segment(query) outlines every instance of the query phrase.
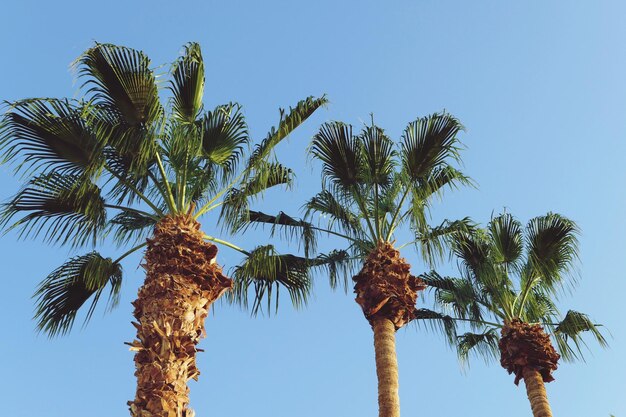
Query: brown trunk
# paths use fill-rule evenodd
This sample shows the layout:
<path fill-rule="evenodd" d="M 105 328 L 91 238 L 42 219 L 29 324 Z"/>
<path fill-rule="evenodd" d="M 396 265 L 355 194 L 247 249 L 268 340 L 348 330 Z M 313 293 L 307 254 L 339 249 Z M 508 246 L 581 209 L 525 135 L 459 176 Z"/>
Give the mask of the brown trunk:
<path fill-rule="evenodd" d="M 196 345 L 204 334 L 204 322 L 211 304 L 232 286 L 232 282 L 221 273 L 221 269 L 216 263 L 217 247 L 204 241 L 197 222 L 184 216 L 163 218 L 155 227 L 153 238 L 149 239 L 145 257 L 146 281 L 139 290 L 137 299 L 134 303 L 134 315 L 139 323 L 132 323 L 137 329 L 137 339 L 131 344 L 135 354 L 137 385 L 136 399 L 129 402 L 131 416 L 136 417 L 194 417 L 194 412 L 188 407 L 189 397 L 188 379 L 197 379 L 199 372 L 195 364 Z"/>
<path fill-rule="evenodd" d="M 410 266 L 391 243 L 380 241 L 368 256 L 361 270 L 353 279 L 355 283 L 354 290 L 356 294 L 356 301 L 361 307 L 374 332 L 374 341 L 378 387 L 379 417 L 400 417 L 398 369 L 395 345 L 395 331 L 408 323 L 416 317 L 416 302 L 419 291 L 425 288 L 422 280 L 410 274 Z"/>
<path fill-rule="evenodd" d="M 552 417 L 552 413 L 550 407 L 547 397 L 542 375 L 536 370 L 528 368 L 525 368 L 523 372 L 523 377 L 526 387 L 528 399 L 529 399 L 534 417 Z"/>
<path fill-rule="evenodd" d="M 374 343 L 376 363 L 376 369 L 378 381 L 378 393 L 379 417 L 400 417 L 399 388 L 399 379 L 397 359 L 395 347 L 395 326 L 390 320 L 382 318 L 373 320 L 372 325 L 374 336 Z"/>

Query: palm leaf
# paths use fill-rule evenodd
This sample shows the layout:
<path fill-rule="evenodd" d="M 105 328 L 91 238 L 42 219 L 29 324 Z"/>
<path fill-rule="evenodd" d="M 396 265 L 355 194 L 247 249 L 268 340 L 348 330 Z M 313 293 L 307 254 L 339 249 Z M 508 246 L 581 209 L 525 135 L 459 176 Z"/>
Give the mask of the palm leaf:
<path fill-rule="evenodd" d="M 417 325 L 425 325 L 429 328 L 440 332 L 445 335 L 449 342 L 453 344 L 456 339 L 456 324 L 453 318 L 447 315 L 431 310 L 423 308 L 415 309 L 415 315 L 416 317 L 414 321 Z"/>
<path fill-rule="evenodd" d="M 303 123 L 318 109 L 328 103 L 328 99 L 324 96 L 317 98 L 311 96 L 298 102 L 295 107 L 290 107 L 288 113 L 283 109 L 279 109 L 280 115 L 280 119 L 278 125 L 272 128 L 264 140 L 260 144 L 256 145 L 248 162 L 248 170 L 254 169 L 259 163 L 267 158 L 271 153 L 276 145 L 291 134 L 295 129 Z"/>
<path fill-rule="evenodd" d="M 281 287 L 287 290 L 295 308 L 306 304 L 311 288 L 311 283 L 308 272 L 308 259 L 290 255 L 282 255 L 277 253 L 272 245 L 258 247 L 251 251 L 243 262 L 234 268 L 232 275 L 235 284 L 232 293 L 233 299 L 244 306 L 248 307 L 248 291 L 252 286 L 254 294 L 253 303 L 251 310 L 253 314 L 257 314 L 262 308 L 264 300 L 266 300 L 268 313 L 271 313 L 272 300 L 275 304 L 275 311 L 278 307 L 279 293 Z"/>
<path fill-rule="evenodd" d="M 492 250 L 492 254 L 495 262 L 514 266 L 521 256 L 523 249 L 522 228 L 521 223 L 508 213 L 504 213 L 492 219 L 489 224 L 489 232 L 490 238 L 493 243 Z"/>
<path fill-rule="evenodd" d="M 120 245 L 136 242 L 141 239 L 145 239 L 156 223 L 155 219 L 133 211 L 122 211 L 109 220 L 109 227 L 114 233 L 114 240 Z"/>
<path fill-rule="evenodd" d="M 362 145 L 359 139 L 352 134 L 352 126 L 339 122 L 333 122 L 329 123 L 325 123 L 314 137 L 311 144 L 311 154 L 322 162 L 322 167 L 323 179 L 325 183 L 330 182 L 337 193 L 346 194 L 354 187 L 356 187 L 361 183 L 363 170 L 363 158 Z"/>
<path fill-rule="evenodd" d="M 172 102 L 172 117 L 183 122 L 193 123 L 201 110 L 203 97 L 205 80 L 204 75 L 204 65 L 202 57 L 200 45 L 196 43 L 190 43 L 185 46 L 184 54 L 172 65 L 172 79 L 170 83 L 170 89 L 173 95 Z"/>
<path fill-rule="evenodd" d="M 234 103 L 226 105 L 217 106 L 213 111 L 209 111 L 205 113 L 200 122 L 201 126 L 203 156 L 211 163 L 220 166 L 225 179 L 234 173 L 244 148 L 249 143 L 248 128 L 241 110 L 241 106 Z"/>
<path fill-rule="evenodd" d="M 557 285 L 562 283 L 565 273 L 571 270 L 578 256 L 578 229 L 574 222 L 558 214 L 548 213 L 547 215 L 534 218 L 527 225 L 526 242 L 528 253 L 528 263 L 533 277 L 541 277 L 541 284 L 550 290 L 554 290 Z"/>
<path fill-rule="evenodd" d="M 357 214 L 351 212 L 347 206 L 339 202 L 330 191 L 324 190 L 319 193 L 308 201 L 305 205 L 305 219 L 311 219 L 314 212 L 324 217 L 329 216 L 329 228 L 333 228 L 334 224 L 338 223 L 341 229 L 351 236 L 356 236 L 362 234 L 362 225 Z"/>
<path fill-rule="evenodd" d="M 23 167 L 34 170 L 40 169 L 45 170 L 52 169 L 56 171 L 76 174 L 84 172 L 95 172 L 102 164 L 101 151 L 102 146 L 93 135 L 85 121 L 81 116 L 81 108 L 77 103 L 73 103 L 67 100 L 45 99 L 30 99 L 13 103 L 5 115 L 0 128 L 0 151 L 4 153 L 4 161 L 12 161 L 19 157 L 18 170 Z"/>
<path fill-rule="evenodd" d="M 86 312 L 85 323 L 89 321 L 105 287 L 110 286 L 109 303 L 109 309 L 118 304 L 122 278 L 122 267 L 108 258 L 104 258 L 96 252 L 92 252 L 85 255 L 74 257 L 51 273 L 39 286 L 34 296 L 37 300 L 37 306 L 35 317 L 39 330 L 46 332 L 50 337 L 65 334 L 70 330 L 74 322 L 78 311 L 89 299 L 93 297 L 91 304 Z"/>
<path fill-rule="evenodd" d="M 384 133 L 383 129 L 373 125 L 364 128 L 359 138 L 363 145 L 362 148 L 363 154 L 364 170 L 363 174 L 364 180 L 367 184 L 382 186 L 389 186 L 392 180 L 395 163 L 395 154 L 393 141 Z"/>
<path fill-rule="evenodd" d="M 436 113 L 427 117 L 419 118 L 407 126 L 402 135 L 401 155 L 404 172 L 414 181 L 418 181 L 428 177 L 433 170 L 445 166 L 450 158 L 458 160 L 459 141 L 456 136 L 463 128 L 460 122 L 452 116 L 446 113 Z"/>
<path fill-rule="evenodd" d="M 74 246 L 80 246 L 90 242 L 94 245 L 100 232 L 104 230 L 106 223 L 106 209 L 98 187 L 83 177 L 75 175 L 64 175 L 56 173 L 42 174 L 30 181 L 9 203 L 5 204 L 0 214 L 0 225 L 9 229 L 21 228 L 20 237 L 36 237 L 45 230 L 44 241 L 63 244 L 70 243 Z M 12 223 L 13 218 L 20 213 L 28 213 L 16 221 Z"/>
<path fill-rule="evenodd" d="M 581 334 L 587 332 L 591 333 L 598 343 L 603 347 L 607 347 L 607 341 L 598 328 L 602 325 L 593 323 L 587 315 L 573 310 L 569 310 L 564 318 L 554 329 L 554 333 L 560 353 L 567 362 L 575 359 L 582 358 L 582 346 L 584 342 L 581 337 Z"/>
<path fill-rule="evenodd" d="M 148 125 L 159 120 L 163 114 L 163 109 L 160 103 L 154 72 L 150 69 L 150 60 L 143 52 L 125 47 L 108 44 L 97 44 L 81 55 L 74 63 L 80 77 L 85 79 L 82 86 L 87 88 L 87 94 L 92 96 L 94 104 L 104 106 L 119 116 L 119 122 L 131 126 Z"/>
<path fill-rule="evenodd" d="M 498 359 L 500 354 L 498 344 L 499 340 L 499 336 L 496 329 L 490 329 L 483 333 L 465 333 L 457 337 L 457 348 L 460 359 L 466 364 L 470 353 L 471 352 L 475 352 L 487 362 Z"/>

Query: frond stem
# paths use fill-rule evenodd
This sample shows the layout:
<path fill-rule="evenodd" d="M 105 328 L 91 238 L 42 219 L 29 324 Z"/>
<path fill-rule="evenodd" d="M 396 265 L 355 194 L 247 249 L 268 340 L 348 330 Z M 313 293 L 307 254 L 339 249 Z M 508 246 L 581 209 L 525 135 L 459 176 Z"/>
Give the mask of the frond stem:
<path fill-rule="evenodd" d="M 146 246 L 148 242 L 145 242 L 129 250 L 113 261 L 113 263 L 117 263 L 129 255 L 142 248 Z"/>

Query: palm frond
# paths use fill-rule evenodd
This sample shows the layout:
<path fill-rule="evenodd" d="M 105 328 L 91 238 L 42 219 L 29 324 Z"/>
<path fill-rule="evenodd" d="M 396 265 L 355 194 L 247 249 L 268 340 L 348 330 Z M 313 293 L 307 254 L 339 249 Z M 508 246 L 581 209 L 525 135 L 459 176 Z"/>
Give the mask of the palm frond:
<path fill-rule="evenodd" d="M 454 243 L 455 235 L 472 233 L 475 228 L 475 224 L 468 216 L 462 219 L 452 221 L 448 220 L 444 220 L 439 226 L 431 227 L 427 225 L 416 232 L 416 243 L 424 261 L 429 265 L 433 266 L 438 261 L 444 257 L 448 250 Z"/>
<path fill-rule="evenodd" d="M 505 264 L 508 266 L 515 266 L 517 262 L 522 254 L 523 248 L 522 227 L 521 223 L 510 214 L 504 213 L 492 219 L 489 224 L 489 234 L 490 238 L 493 243 L 492 250 L 492 255 L 495 262 Z"/>
<path fill-rule="evenodd" d="M 303 220 L 290 216 L 281 211 L 276 215 L 271 215 L 258 211 L 249 210 L 242 219 L 236 226 L 236 231 L 245 231 L 249 226 L 266 225 L 271 225 L 270 236 L 273 237 L 277 229 L 281 229 L 285 238 L 292 240 L 296 240 L 303 245 L 305 257 L 309 257 L 309 253 L 316 250 L 317 238 L 312 224 Z"/>
<path fill-rule="evenodd" d="M 232 231 L 237 229 L 239 223 L 247 221 L 245 217 L 249 212 L 249 201 L 264 191 L 275 186 L 282 185 L 291 186 L 293 179 L 293 171 L 278 163 L 273 163 L 263 162 L 258 164 L 253 175 L 242 183 L 239 188 L 231 190 L 224 199 L 220 216 L 226 226 Z"/>
<path fill-rule="evenodd" d="M 457 135 L 463 128 L 460 122 L 452 116 L 446 113 L 436 113 L 426 117 L 419 118 L 407 126 L 402 135 L 401 155 L 404 172 L 414 181 L 419 181 L 428 177 L 433 170 L 446 166 L 449 159 L 459 160 L 459 143 Z"/>
<path fill-rule="evenodd" d="M 334 224 L 337 223 L 341 229 L 351 236 L 357 236 L 363 234 L 362 225 L 357 214 L 351 212 L 347 206 L 339 202 L 331 192 L 327 190 L 323 190 L 304 204 L 305 212 L 305 219 L 311 219 L 314 212 L 324 217 L 329 217 L 329 228 L 333 228 Z"/>
<path fill-rule="evenodd" d="M 204 75 L 204 65 L 200 45 L 192 42 L 185 45 L 185 50 L 183 55 L 173 64 L 171 69 L 172 79 L 170 82 L 170 89 L 173 95 L 172 102 L 172 117 L 183 122 L 193 123 L 201 110 L 203 97 L 205 80 Z"/>
<path fill-rule="evenodd" d="M 548 213 L 547 215 L 534 218 L 527 224 L 526 243 L 528 254 L 528 263 L 533 275 L 541 279 L 541 285 L 550 290 L 554 289 L 563 282 L 566 273 L 570 271 L 578 257 L 578 228 L 574 222 L 558 214 Z"/>
<path fill-rule="evenodd" d="M 93 173 L 101 167 L 103 161 L 101 155 L 102 145 L 94 136 L 81 114 L 81 105 L 68 100 L 46 99 L 30 99 L 12 103 L 0 124 L 0 150 L 4 155 L 4 162 L 13 161 L 17 162 L 17 170 L 24 168 L 29 171 L 48 170 L 73 174 L 88 172 Z"/>
<path fill-rule="evenodd" d="M 106 107 L 117 115 L 121 123 L 132 126 L 148 125 L 160 119 L 163 114 L 163 109 L 160 103 L 154 72 L 150 69 L 150 60 L 143 52 L 126 47 L 109 44 L 97 44 L 85 52 L 75 61 L 74 66 L 78 71 L 78 75 L 85 80 L 82 86 L 87 88 L 86 93 L 91 96 L 94 104 Z"/>
<path fill-rule="evenodd" d="M 438 331 L 445 335 L 449 343 L 453 344 L 457 337 L 456 328 L 456 324 L 453 318 L 447 315 L 431 310 L 423 308 L 414 310 L 416 317 L 414 321 L 417 325 L 424 325 L 433 330 Z"/>
<path fill-rule="evenodd" d="M 262 309 L 265 300 L 268 314 L 271 314 L 273 301 L 275 306 L 275 312 L 278 308 L 279 294 L 281 288 L 286 289 L 291 299 L 292 304 L 296 307 L 303 306 L 307 302 L 311 289 L 311 283 L 308 271 L 309 261 L 305 258 L 292 255 L 280 255 L 271 244 L 258 247 L 251 251 L 243 262 L 234 268 L 232 275 L 235 284 L 232 293 L 233 300 L 248 308 L 249 289 L 253 288 L 254 295 L 251 310 L 253 314 L 258 314 Z"/>
<path fill-rule="evenodd" d="M 339 122 L 324 123 L 312 140 L 310 151 L 313 156 L 321 161 L 323 165 L 322 170 L 324 183 L 330 183 L 336 192 L 340 191 L 344 194 L 361 183 L 364 163 L 363 158 L 362 144 L 358 137 L 352 135 L 352 126 Z"/>
<path fill-rule="evenodd" d="M 364 170 L 362 174 L 365 183 L 384 187 L 390 185 L 393 178 L 393 173 L 395 166 L 395 153 L 393 141 L 388 137 L 380 127 L 374 125 L 365 127 L 359 137 L 360 142 L 362 143 L 363 159 L 363 166 Z"/>
<path fill-rule="evenodd" d="M 490 329 L 482 333 L 465 333 L 457 337 L 457 350 L 460 358 L 463 363 L 468 363 L 469 354 L 474 351 L 477 355 L 482 357 L 485 361 L 487 363 L 492 360 L 497 360 L 500 354 L 498 344 L 499 340 L 499 336 L 496 329 Z"/>
<path fill-rule="evenodd" d="M 475 288 L 473 284 L 469 280 L 457 278 L 441 277 L 435 270 L 421 275 L 420 277 L 428 287 L 433 288 L 435 292 L 435 301 L 447 311 L 452 311 L 457 318 L 472 320 L 471 324 L 474 328 L 483 320 L 484 310 L 488 304 L 481 293 L 479 288 Z"/>
<path fill-rule="evenodd" d="M 114 233 L 114 240 L 120 245 L 136 242 L 147 237 L 149 233 L 156 223 L 155 219 L 133 211 L 122 211 L 109 220 L 109 227 Z"/>
<path fill-rule="evenodd" d="M 202 145 L 203 156 L 211 163 L 217 165 L 221 170 L 224 181 L 231 176 L 235 171 L 239 160 L 245 147 L 249 143 L 248 128 L 240 105 L 235 103 L 228 103 L 230 104 L 217 106 L 213 111 L 207 111 L 201 119 Z"/>
<path fill-rule="evenodd" d="M 51 273 L 39 286 L 34 296 L 37 300 L 37 306 L 35 316 L 39 330 L 53 336 L 66 334 L 71 328 L 74 322 L 78 311 L 89 299 L 93 297 L 91 304 L 86 312 L 85 323 L 89 321 L 102 294 L 106 287 L 110 286 L 108 308 L 115 307 L 119 300 L 122 278 L 122 269 L 120 264 L 114 262 L 109 258 L 104 258 L 96 252 L 92 252 L 85 255 L 74 257 Z"/>
<path fill-rule="evenodd" d="M 569 310 L 563 320 L 558 324 L 554 330 L 554 335 L 556 339 L 559 350 L 564 360 L 569 361 L 582 358 L 582 346 L 584 342 L 581 337 L 581 333 L 589 332 L 602 347 L 607 347 L 607 341 L 598 328 L 602 325 L 595 324 L 586 314 L 584 314 L 573 310 Z"/>
<path fill-rule="evenodd" d="M 280 119 L 278 125 L 272 128 L 265 139 L 255 147 L 248 161 L 248 169 L 251 170 L 255 168 L 258 163 L 267 159 L 278 144 L 287 137 L 299 126 L 307 120 L 318 109 L 329 102 L 325 95 L 319 98 L 311 96 L 298 102 L 295 107 L 290 107 L 288 112 L 283 109 L 279 109 L 280 115 Z"/>
<path fill-rule="evenodd" d="M 80 246 L 88 243 L 95 244 L 98 234 L 104 230 L 106 223 L 106 212 L 99 188 L 84 177 L 75 175 L 53 173 L 43 174 L 33 179 L 9 202 L 4 205 L 0 214 L 0 225 L 9 229 L 20 228 L 20 237 L 37 237 L 44 231 L 44 241 L 64 244 L 69 243 L 73 246 Z M 13 218 L 21 213 L 28 213 L 14 222 Z"/>

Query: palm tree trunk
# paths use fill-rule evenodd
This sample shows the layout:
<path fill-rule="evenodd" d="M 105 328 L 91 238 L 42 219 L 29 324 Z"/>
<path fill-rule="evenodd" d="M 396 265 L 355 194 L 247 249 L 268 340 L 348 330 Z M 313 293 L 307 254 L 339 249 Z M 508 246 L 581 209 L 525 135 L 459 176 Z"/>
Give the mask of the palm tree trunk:
<path fill-rule="evenodd" d="M 548 401 L 543 378 L 539 371 L 531 368 L 524 368 L 523 373 L 523 377 L 526 387 L 528 399 L 529 399 L 534 417 L 552 417 L 551 409 Z"/>
<path fill-rule="evenodd" d="M 379 417 L 400 417 L 399 389 L 399 379 L 397 359 L 395 345 L 395 326 L 391 320 L 384 318 L 379 318 L 372 321 L 372 326 L 374 334 L 374 343 L 378 384 L 378 393 Z"/>
<path fill-rule="evenodd" d="M 189 390 L 186 383 L 191 379 L 197 379 L 199 372 L 196 367 L 196 346 L 204 333 L 204 322 L 211 304 L 233 285 L 222 273 L 215 260 L 218 248 L 204 241 L 198 223 L 184 216 L 164 218 L 156 225 L 153 238 L 149 239 L 145 259 L 146 281 L 139 291 L 137 300 L 133 304 L 137 323 L 132 323 L 137 329 L 137 339 L 131 345 L 133 350 L 137 352 L 135 356 L 137 387 L 135 400 L 128 403 L 132 417 L 194 417 L 194 411 L 188 408 Z"/>

